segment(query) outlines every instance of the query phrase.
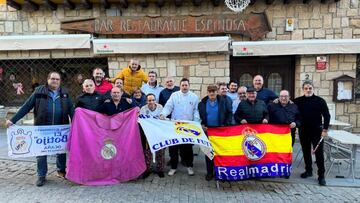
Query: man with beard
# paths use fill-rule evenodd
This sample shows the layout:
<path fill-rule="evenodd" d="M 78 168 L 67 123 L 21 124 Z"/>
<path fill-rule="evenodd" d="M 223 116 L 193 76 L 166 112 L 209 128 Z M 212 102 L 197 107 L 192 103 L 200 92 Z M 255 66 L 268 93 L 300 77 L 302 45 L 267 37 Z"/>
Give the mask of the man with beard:
<path fill-rule="evenodd" d="M 294 101 L 298 108 L 300 113 L 300 118 L 301 125 L 299 128 L 299 136 L 303 154 L 305 165 L 305 172 L 301 174 L 301 178 L 306 178 L 312 176 L 312 162 L 311 147 L 315 148 L 315 147 L 319 142 L 322 137 L 326 137 L 330 121 L 330 115 L 328 107 L 326 101 L 322 98 L 314 94 L 314 88 L 313 83 L 309 81 L 305 81 L 302 86 L 303 96 L 297 97 Z M 324 162 L 323 145 L 322 141 L 315 153 L 317 168 L 318 166 L 318 181 L 319 185 L 324 186 L 326 185 L 325 176 L 324 177 L 325 169 Z"/>
<path fill-rule="evenodd" d="M 105 75 L 104 71 L 100 68 L 95 68 L 93 71 L 93 78 L 95 85 L 95 91 L 101 94 L 105 94 L 108 91 L 112 89 L 112 84 L 106 80 L 105 79 Z"/>
<path fill-rule="evenodd" d="M 232 80 L 229 83 L 229 89 L 226 95 L 230 97 L 233 102 L 238 98 L 237 89 L 238 91 L 238 83 L 236 81 Z"/>

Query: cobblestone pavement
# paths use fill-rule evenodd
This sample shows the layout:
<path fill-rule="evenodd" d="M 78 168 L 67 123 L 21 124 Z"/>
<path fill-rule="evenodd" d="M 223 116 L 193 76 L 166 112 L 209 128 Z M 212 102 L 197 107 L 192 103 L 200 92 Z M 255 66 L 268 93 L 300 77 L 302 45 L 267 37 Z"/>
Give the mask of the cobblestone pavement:
<path fill-rule="evenodd" d="M 179 166 L 179 172 L 173 177 L 166 177 L 161 179 L 155 174 L 144 180 L 140 179 L 138 180 L 112 186 L 100 186 L 94 187 L 76 185 L 55 176 L 55 169 L 53 164 L 49 164 L 49 172 L 47 184 L 40 188 L 33 185 L 36 178 L 36 164 L 32 162 L 5 160 L 0 160 L 0 202 L 45 202 L 43 203 L 55 202 L 152 202 L 261 202 L 356 202 L 360 201 L 360 188 L 350 187 L 322 187 L 315 184 L 283 183 L 257 180 L 228 183 L 220 183 L 220 189 L 216 189 L 216 182 L 212 181 L 208 182 L 204 180 L 205 171 L 198 171 L 195 164 L 196 175 L 192 177 L 188 176 L 182 166 Z"/>

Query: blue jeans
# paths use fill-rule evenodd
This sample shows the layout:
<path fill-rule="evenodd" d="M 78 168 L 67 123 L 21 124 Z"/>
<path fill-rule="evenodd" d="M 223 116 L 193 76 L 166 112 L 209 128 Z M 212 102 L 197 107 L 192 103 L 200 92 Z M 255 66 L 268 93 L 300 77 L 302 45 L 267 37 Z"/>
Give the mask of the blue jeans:
<path fill-rule="evenodd" d="M 46 177 L 47 171 L 48 171 L 47 160 L 47 156 L 38 156 L 36 157 L 37 161 L 37 169 L 38 177 Z M 56 155 L 56 159 L 57 171 L 65 173 L 66 165 L 66 155 L 65 153 L 63 154 L 58 154 Z"/>

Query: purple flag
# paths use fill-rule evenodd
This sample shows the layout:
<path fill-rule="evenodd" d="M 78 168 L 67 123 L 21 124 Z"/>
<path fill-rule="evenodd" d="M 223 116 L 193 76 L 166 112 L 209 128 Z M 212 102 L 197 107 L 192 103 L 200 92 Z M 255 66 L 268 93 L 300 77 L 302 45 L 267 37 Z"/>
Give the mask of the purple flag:
<path fill-rule="evenodd" d="M 88 185 L 109 185 L 127 181 L 134 179 L 141 175 L 146 169 L 137 120 L 137 116 L 139 109 L 135 108 L 112 116 L 108 116 L 92 111 L 80 108 L 77 108 L 71 125 L 70 136 L 67 147 L 69 151 L 69 157 L 66 178 L 71 181 L 79 184 Z"/>

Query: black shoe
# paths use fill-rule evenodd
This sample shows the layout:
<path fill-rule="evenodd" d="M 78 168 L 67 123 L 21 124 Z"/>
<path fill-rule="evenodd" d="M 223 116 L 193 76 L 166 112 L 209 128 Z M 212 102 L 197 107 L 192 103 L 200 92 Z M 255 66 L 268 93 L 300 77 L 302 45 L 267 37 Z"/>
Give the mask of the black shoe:
<path fill-rule="evenodd" d="M 326 182 L 324 177 L 319 177 L 318 180 L 320 186 L 326 186 Z"/>
<path fill-rule="evenodd" d="M 166 166 L 170 166 L 171 164 L 171 160 L 169 160 L 166 164 Z"/>
<path fill-rule="evenodd" d="M 157 173 L 160 178 L 164 178 L 164 172 L 157 172 Z"/>
<path fill-rule="evenodd" d="M 207 181 L 211 181 L 214 177 L 215 176 L 211 174 L 207 174 L 205 177 L 206 182 Z"/>
<path fill-rule="evenodd" d="M 306 171 L 299 176 L 302 178 L 312 177 L 313 176 L 312 172 L 308 172 Z"/>
<path fill-rule="evenodd" d="M 150 176 L 151 172 L 149 171 L 145 171 L 142 175 L 142 179 L 145 179 Z"/>
<path fill-rule="evenodd" d="M 46 178 L 44 177 L 38 177 L 37 181 L 36 182 L 36 186 L 39 187 L 43 186 L 45 184 L 46 180 Z"/>

